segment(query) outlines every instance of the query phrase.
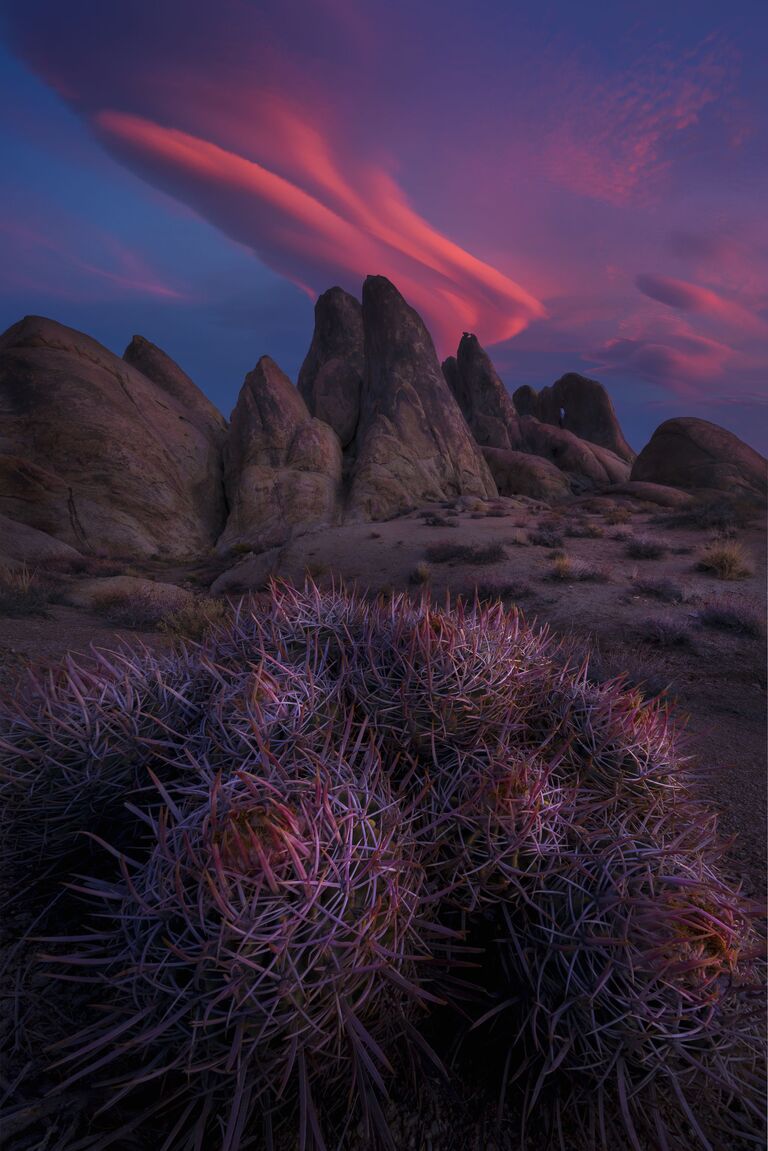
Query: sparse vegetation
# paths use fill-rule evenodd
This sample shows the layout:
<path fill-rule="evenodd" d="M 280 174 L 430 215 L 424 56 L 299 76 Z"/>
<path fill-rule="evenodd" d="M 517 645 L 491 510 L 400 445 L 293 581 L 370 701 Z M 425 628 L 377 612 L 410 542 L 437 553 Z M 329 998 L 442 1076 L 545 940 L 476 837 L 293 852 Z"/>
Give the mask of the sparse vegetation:
<path fill-rule="evenodd" d="M 658 540 L 651 537 L 638 535 L 628 541 L 626 549 L 626 555 L 631 558 L 638 559 L 657 559 L 662 557 L 667 553 L 668 547 Z"/>
<path fill-rule="evenodd" d="M 582 559 L 566 554 L 560 554 L 554 557 L 552 568 L 548 576 L 549 579 L 565 582 L 606 582 L 609 578 L 609 574 L 605 568 L 595 566 Z"/>
<path fill-rule="evenodd" d="M 421 561 L 416 566 L 411 573 L 409 577 L 409 582 L 413 585 L 426 585 L 431 579 L 432 570 L 430 566 L 427 562 Z"/>
<path fill-rule="evenodd" d="M 711 573 L 719 579 L 729 581 L 749 578 L 754 574 L 748 555 L 743 546 L 738 541 L 713 541 L 701 554 L 696 566 L 697 570 Z"/>
<path fill-rule="evenodd" d="M 547 548 L 557 548 L 562 546 L 563 542 L 562 534 L 554 528 L 548 526 L 542 527 L 541 524 L 537 530 L 528 533 L 528 540 L 531 545 Z"/>
<path fill-rule="evenodd" d="M 50 588 L 39 578 L 37 571 L 23 565 L 18 568 L 0 567 L 0 615 L 21 617 L 34 615 L 41 616 L 47 615 L 51 596 Z"/>
<path fill-rule="evenodd" d="M 685 603 L 692 597 L 689 590 L 669 579 L 634 578 L 632 582 L 633 590 L 637 593 L 669 603 Z"/>
<path fill-rule="evenodd" d="M 692 638 L 689 623 L 685 620 L 680 620 L 670 616 L 656 616 L 648 617 L 642 621 L 636 630 L 639 638 L 645 642 L 661 647 L 692 647 Z"/>
<path fill-rule="evenodd" d="M 422 516 L 425 526 L 455 528 L 459 525 L 453 520 L 435 513 L 424 513 Z"/>
<path fill-rule="evenodd" d="M 603 528 L 598 524 L 587 521 L 575 521 L 565 527 L 564 534 L 566 537 L 575 538 L 602 538 L 604 534 Z"/>
<path fill-rule="evenodd" d="M 134 591 L 116 591 L 104 590 L 94 597 L 93 608 L 98 614 L 102 615 L 114 626 L 128 629 L 149 631 L 159 629 L 166 620 L 186 608 L 188 597 L 181 590 L 175 602 L 151 588 L 144 588 Z"/>
<path fill-rule="evenodd" d="M 765 634 L 766 626 L 765 618 L 756 604 L 732 596 L 713 599 L 704 604 L 698 612 L 698 621 L 705 627 L 759 638 Z"/>
<path fill-rule="evenodd" d="M 536 595 L 529 584 L 522 581 L 508 581 L 510 582 L 484 583 L 476 585 L 467 598 L 471 601 L 475 593 L 480 601 L 492 601 L 510 599 L 516 600 L 530 597 Z"/>
<path fill-rule="evenodd" d="M 497 563 L 506 558 L 506 553 L 503 546 L 499 543 L 493 543 L 486 545 L 469 545 L 455 544 L 449 541 L 444 541 L 427 547 L 425 555 L 428 560 L 435 563 L 457 562 L 480 565 Z"/>
<path fill-rule="evenodd" d="M 609 525 L 613 526 L 626 524 L 632 520 L 632 514 L 628 507 L 622 505 L 607 509 L 604 515 L 605 522 Z"/>
<path fill-rule="evenodd" d="M 232 608 L 226 600 L 210 596 L 195 596 L 178 609 L 165 616 L 159 624 L 160 630 L 179 637 L 200 642 L 211 628 L 224 625 L 231 614 Z"/>

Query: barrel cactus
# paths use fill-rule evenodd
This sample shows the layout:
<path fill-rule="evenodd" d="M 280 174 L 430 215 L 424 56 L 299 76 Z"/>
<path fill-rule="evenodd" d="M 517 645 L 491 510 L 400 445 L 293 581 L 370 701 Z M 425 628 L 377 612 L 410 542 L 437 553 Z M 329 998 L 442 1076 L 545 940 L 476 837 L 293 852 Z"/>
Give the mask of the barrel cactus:
<path fill-rule="evenodd" d="M 141 652 L 120 656 L 119 690 L 107 665 L 83 688 L 83 670 L 70 663 L 52 706 L 44 684 L 0 714 L 0 746 L 10 843 L 21 852 L 35 805 L 57 834 L 40 845 L 74 868 L 68 846 L 74 829 L 94 832 L 88 866 L 73 879 L 83 920 L 43 953 L 45 967 L 96 984 L 94 1016 L 56 1055 L 66 1083 L 93 1079 L 104 1066 L 121 1095 L 137 1094 L 154 1079 L 177 1108 L 167 1148 L 215 1144 L 236 1151 L 263 1116 L 294 1116 L 305 1146 L 342 1140 L 339 1115 L 362 1119 L 371 1142 L 387 1142 L 386 1098 L 405 1062 L 418 1076 L 423 1057 L 439 1062 L 429 1043 L 480 1040 L 505 1098 L 530 1115 L 546 1097 L 548 1114 L 583 1117 L 591 1146 L 672 1146 L 677 1137 L 705 1148 L 759 1128 L 758 1041 L 749 1008 L 750 911 L 723 871 L 713 820 L 693 799 L 688 765 L 664 707 L 563 659 L 553 638 L 497 604 L 435 604 L 398 595 L 368 599 L 339 587 L 323 592 L 309 581 L 303 589 L 275 583 L 264 600 L 246 600 L 202 641 L 160 657 Z M 63 785 L 46 790 L 40 781 L 56 780 L 63 739 L 68 753 Z M 111 823 L 87 824 L 107 796 Z M 435 1001 L 441 1001 L 441 1027 L 430 1026 Z M 137 702 L 114 709 L 116 696 Z"/>

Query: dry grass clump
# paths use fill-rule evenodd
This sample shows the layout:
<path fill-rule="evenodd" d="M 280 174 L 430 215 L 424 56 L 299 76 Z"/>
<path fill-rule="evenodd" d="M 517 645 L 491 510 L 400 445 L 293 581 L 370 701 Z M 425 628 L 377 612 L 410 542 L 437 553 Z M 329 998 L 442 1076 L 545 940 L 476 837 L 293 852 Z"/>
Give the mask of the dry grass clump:
<path fill-rule="evenodd" d="M 197 596 L 163 618 L 159 625 L 160 630 L 179 637 L 196 641 L 201 641 L 211 628 L 225 625 L 231 614 L 231 607 L 226 600 L 208 596 Z"/>
<path fill-rule="evenodd" d="M 647 536 L 636 536 L 627 543 L 626 553 L 630 558 L 641 559 L 654 559 L 661 558 L 667 553 L 668 549 L 666 545 L 657 540 Z"/>
<path fill-rule="evenodd" d="M 632 517 L 631 511 L 625 506 L 618 506 L 613 508 L 609 508 L 605 513 L 604 518 L 607 524 L 613 526 L 625 524 L 631 521 Z"/>
<path fill-rule="evenodd" d="M 449 541 L 442 541 L 427 548 L 425 553 L 427 560 L 436 563 L 458 562 L 474 564 L 493 564 L 506 558 L 506 553 L 503 546 L 499 542 L 486 545 L 469 545 L 455 544 Z"/>
<path fill-rule="evenodd" d="M 746 527 L 755 516 L 756 512 L 754 507 L 741 501 L 721 499 L 699 503 L 690 508 L 662 513 L 655 517 L 652 522 L 669 528 L 686 528 L 696 530 L 713 530 L 730 537 L 734 535 L 737 529 Z"/>
<path fill-rule="evenodd" d="M 505 544 L 512 546 L 529 546 L 530 542 L 527 532 L 518 529 L 505 538 Z"/>
<path fill-rule="evenodd" d="M 602 538 L 604 535 L 604 529 L 598 524 L 587 521 L 576 521 L 566 526 L 563 534 L 567 537 L 574 538 Z"/>
<path fill-rule="evenodd" d="M 564 582 L 608 582 L 609 574 L 606 569 L 591 564 L 584 560 L 565 553 L 561 553 L 554 557 L 552 568 L 547 578 Z"/>
<path fill-rule="evenodd" d="M 477 584 L 468 599 L 472 599 L 476 595 L 479 601 L 495 601 L 508 599 L 517 600 L 533 596 L 535 592 L 529 584 L 522 581 L 511 581 L 507 582 L 492 582 Z"/>
<path fill-rule="evenodd" d="M 459 525 L 454 520 L 435 513 L 428 512 L 421 515 L 425 526 L 455 528 Z"/>
<path fill-rule="evenodd" d="M 548 525 L 544 526 L 540 525 L 537 530 L 528 533 L 528 542 L 534 546 L 539 546 L 547 548 L 557 548 L 562 546 L 563 542 L 562 534 L 554 527 Z"/>
<path fill-rule="evenodd" d="M 165 621 L 186 608 L 189 599 L 181 590 L 175 602 L 151 588 L 144 588 L 132 592 L 113 591 L 105 591 L 94 597 L 93 607 L 96 612 L 106 618 L 109 623 L 115 626 L 136 630 L 158 630 Z"/>
<path fill-rule="evenodd" d="M 732 596 L 709 600 L 698 612 L 698 622 L 706 627 L 759 638 L 765 634 L 766 622 L 763 614 L 756 603 L 742 600 Z"/>
<path fill-rule="evenodd" d="M 743 546 L 737 542 L 724 540 L 711 542 L 701 554 L 696 566 L 697 570 L 711 573 L 717 578 L 728 581 L 748 578 L 754 574 L 749 557 Z"/>
<path fill-rule="evenodd" d="M 690 601 L 691 595 L 689 590 L 669 579 L 634 578 L 632 582 L 633 590 L 641 594 L 669 603 L 683 603 Z"/>
<path fill-rule="evenodd" d="M 48 614 L 47 608 L 51 598 L 51 588 L 41 580 L 36 570 L 31 570 L 25 564 L 18 568 L 0 567 L 0 615 L 15 617 L 21 617 L 33 615 L 44 616 Z"/>
<path fill-rule="evenodd" d="M 413 585 L 425 585 L 430 581 L 432 572 L 430 565 L 424 561 L 420 561 L 409 575 L 409 582 Z"/>
<path fill-rule="evenodd" d="M 689 625 L 687 621 L 676 619 L 670 616 L 648 617 L 639 624 L 636 630 L 639 638 L 645 642 L 661 647 L 684 647 L 691 648 L 693 644 Z"/>

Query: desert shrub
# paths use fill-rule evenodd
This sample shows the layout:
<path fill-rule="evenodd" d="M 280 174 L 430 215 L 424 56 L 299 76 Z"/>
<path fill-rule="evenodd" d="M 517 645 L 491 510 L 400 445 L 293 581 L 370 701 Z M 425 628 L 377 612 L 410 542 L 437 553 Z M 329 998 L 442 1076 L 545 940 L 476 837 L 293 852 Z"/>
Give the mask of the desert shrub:
<path fill-rule="evenodd" d="M 176 636 L 195 641 L 201 640 L 210 628 L 224 623 L 232 609 L 226 600 L 208 596 L 197 596 L 187 600 L 182 606 L 166 615 L 159 624 L 160 630 Z"/>
<path fill-rule="evenodd" d="M 696 569 L 702 571 L 710 573 L 720 579 L 729 581 L 743 579 L 751 577 L 753 573 L 748 554 L 742 545 L 736 542 L 728 541 L 714 541 L 705 548 L 696 564 Z"/>
<path fill-rule="evenodd" d="M 528 540 L 531 545 L 549 548 L 557 548 L 562 546 L 563 542 L 562 534 L 556 529 L 549 527 L 540 527 L 536 530 L 528 533 Z"/>
<path fill-rule="evenodd" d="M 600 525 L 586 521 L 579 521 L 567 525 L 563 533 L 566 537 L 575 538 L 603 538 L 604 532 Z"/>
<path fill-rule="evenodd" d="M 48 605 L 51 601 L 51 586 L 41 579 L 36 570 L 29 569 L 25 564 L 18 568 L 0 567 L 0 615 L 15 617 L 21 617 L 33 615 L 44 616 L 48 614 Z"/>
<path fill-rule="evenodd" d="M 472 599 L 475 593 L 480 601 L 488 600 L 493 601 L 508 599 L 516 600 L 530 597 L 535 594 L 530 584 L 523 581 L 501 581 L 497 582 L 477 584 L 468 598 Z"/>
<path fill-rule="evenodd" d="M 624 542 L 633 538 L 633 533 L 631 529 L 621 528 L 611 533 L 609 538 L 615 541 Z"/>
<path fill-rule="evenodd" d="M 509 546 L 528 546 L 530 541 L 526 532 L 522 530 L 517 530 L 505 538 L 504 543 Z"/>
<path fill-rule="evenodd" d="M 456 528 L 458 525 L 454 520 L 435 513 L 423 513 L 422 516 L 425 526 Z"/>
<path fill-rule="evenodd" d="M 757 604 L 734 597 L 721 597 L 707 602 L 699 610 L 697 614 L 698 621 L 706 627 L 759 638 L 765 634 L 765 617 Z"/>
<path fill-rule="evenodd" d="M 613 526 L 625 524 L 631 521 L 632 517 L 632 512 L 625 506 L 616 506 L 605 511 L 604 518 L 606 523 Z"/>
<path fill-rule="evenodd" d="M 441 563 L 453 561 L 472 564 L 490 564 L 498 562 L 507 557 L 503 546 L 499 542 L 486 545 L 462 545 L 444 541 L 427 548 L 425 553 L 428 560 L 435 563 Z"/>
<path fill-rule="evenodd" d="M 387 1098 L 397 1066 L 425 1073 L 405 1049 L 429 1051 L 426 1035 L 450 1053 L 472 1027 L 510 1096 L 529 1113 L 541 1100 L 558 1127 L 564 1112 L 584 1119 L 593 1147 L 713 1144 L 707 1126 L 718 1123 L 718 1145 L 730 1145 L 745 1130 L 758 1142 L 761 1115 L 754 1025 L 741 992 L 752 942 L 747 909 L 721 870 L 713 820 L 697 803 L 665 709 L 614 681 L 598 685 L 516 612 L 475 602 L 443 610 L 400 594 L 375 600 L 307 584 L 303 590 L 273 583 L 267 603 L 246 601 L 202 642 L 158 657 L 140 649 L 89 669 L 70 659 L 53 679 L 38 678 L 23 695 L 0 703 L 0 815 L 3 851 L 30 859 L 30 838 L 45 836 L 63 874 L 77 826 L 96 832 L 87 864 L 78 859 L 72 927 L 52 940 L 37 964 L 93 990 L 93 1005 L 46 1069 L 45 1087 L 104 1083 L 137 1108 L 135 1118 L 164 1149 L 253 1146 L 264 1120 L 292 1122 L 298 1146 L 339 1145 L 339 1125 L 361 1116 L 367 1147 L 387 1138 Z M 77 1147 L 104 1147 L 103 1131 L 91 1129 Z M 125 822 L 105 823 L 123 799 Z M 440 1008 L 440 1027 L 428 1031 L 432 1006 Z"/>
<path fill-rule="evenodd" d="M 376 531 L 371 531 L 369 534 L 368 538 L 373 539 L 377 539 L 381 538 L 381 533 Z"/>
<path fill-rule="evenodd" d="M 416 566 L 411 573 L 409 577 L 409 582 L 414 585 L 423 585 L 429 582 L 431 578 L 431 566 L 427 563 L 421 560 Z"/>
<path fill-rule="evenodd" d="M 665 555 L 668 549 L 666 545 L 651 537 L 637 535 L 628 541 L 626 549 L 626 555 L 631 558 L 640 559 L 655 559 L 660 558 Z"/>
<path fill-rule="evenodd" d="M 689 590 L 669 579 L 634 578 L 632 582 L 633 590 L 641 594 L 669 603 L 681 603 L 689 601 L 692 595 Z"/>
<path fill-rule="evenodd" d="M 746 527 L 755 515 L 755 507 L 745 502 L 734 499 L 718 499 L 699 502 L 688 508 L 661 513 L 652 521 L 669 528 L 687 528 L 697 530 L 707 530 L 732 535 L 738 529 Z"/>
<path fill-rule="evenodd" d="M 692 638 L 688 621 L 676 619 L 670 616 L 655 616 L 644 619 L 638 626 L 636 630 L 639 638 L 644 641 L 660 647 L 692 647 Z"/>
<path fill-rule="evenodd" d="M 605 582 L 610 578 L 607 569 L 593 565 L 582 559 L 563 553 L 554 557 L 552 567 L 547 578 L 558 581 L 588 582 Z"/>
<path fill-rule="evenodd" d="M 105 590 L 94 597 L 93 608 L 99 614 L 104 616 L 111 625 L 136 630 L 157 630 L 168 617 L 184 609 L 187 604 L 187 597 L 181 590 L 177 600 L 172 601 L 165 595 L 158 593 L 154 588 L 141 588 L 134 591 L 113 591 Z"/>

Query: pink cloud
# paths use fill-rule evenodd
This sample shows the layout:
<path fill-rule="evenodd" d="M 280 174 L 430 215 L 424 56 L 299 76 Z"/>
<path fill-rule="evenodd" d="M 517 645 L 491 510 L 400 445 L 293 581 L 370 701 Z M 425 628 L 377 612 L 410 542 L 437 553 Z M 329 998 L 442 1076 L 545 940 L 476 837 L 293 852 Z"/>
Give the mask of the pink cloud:
<path fill-rule="evenodd" d="M 61 232 L 78 231 L 72 220 L 68 221 L 69 227 L 57 232 L 48 223 L 4 217 L 0 222 L 0 230 L 4 235 L 9 250 L 17 254 L 17 260 L 7 259 L 3 262 L 3 280 L 7 289 L 12 287 L 40 290 L 69 298 L 76 298 L 83 293 L 83 284 L 73 281 L 72 272 L 80 276 L 85 283 L 85 295 L 94 290 L 96 284 L 107 282 L 123 293 L 177 300 L 186 298 L 186 293 L 166 282 L 141 254 L 131 249 L 115 237 L 88 226 L 87 243 L 71 243 L 64 242 Z M 87 249 L 99 253 L 95 258 L 86 258 L 80 253 Z"/>
<path fill-rule="evenodd" d="M 269 166 L 199 136 L 124 113 L 103 110 L 95 120 L 107 143 L 233 238 L 253 248 L 267 264 L 309 291 L 320 291 L 340 275 L 357 286 L 366 273 L 388 275 L 424 317 L 442 350 L 454 347 L 459 333 L 470 326 L 487 344 L 508 339 L 545 314 L 544 306 L 521 286 L 435 229 L 410 206 L 403 192 L 389 174 L 377 165 L 338 160 L 326 137 L 294 110 L 273 98 L 270 109 L 281 130 L 270 132 Z"/>
<path fill-rule="evenodd" d="M 713 317 L 739 329 L 757 334 L 768 332 L 768 324 L 738 301 L 728 299 L 710 289 L 668 276 L 641 274 L 635 278 L 636 287 L 646 296 L 672 308 Z"/>
<path fill-rule="evenodd" d="M 641 56 L 615 76 L 602 80 L 575 70 L 565 74 L 558 112 L 558 121 L 548 134 L 545 157 L 546 168 L 553 180 L 575 192 L 617 206 L 636 198 L 643 198 L 671 164 L 670 147 L 683 132 L 696 126 L 705 110 L 720 99 L 729 82 L 734 63 L 731 52 L 711 38 L 681 58 L 675 58 L 657 48 L 649 55 Z"/>

